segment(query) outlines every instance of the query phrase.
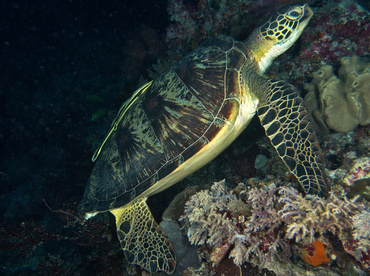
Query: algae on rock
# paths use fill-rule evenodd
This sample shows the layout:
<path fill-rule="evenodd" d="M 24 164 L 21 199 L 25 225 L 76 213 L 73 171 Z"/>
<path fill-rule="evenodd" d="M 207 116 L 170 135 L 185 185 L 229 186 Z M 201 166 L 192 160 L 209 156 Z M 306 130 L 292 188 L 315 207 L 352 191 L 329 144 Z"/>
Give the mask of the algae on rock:
<path fill-rule="evenodd" d="M 313 73 L 313 79 L 311 83 L 305 84 L 305 88 L 308 92 L 304 99 L 306 107 L 312 118 L 317 132 L 322 133 L 328 133 L 330 129 L 339 132 L 345 132 L 353 130 L 359 125 L 365 125 L 370 124 L 370 63 L 366 63 L 356 56 L 344 57 L 340 59 L 341 65 L 337 77 L 334 73 L 333 67 L 329 65 L 324 65 L 317 71 Z"/>

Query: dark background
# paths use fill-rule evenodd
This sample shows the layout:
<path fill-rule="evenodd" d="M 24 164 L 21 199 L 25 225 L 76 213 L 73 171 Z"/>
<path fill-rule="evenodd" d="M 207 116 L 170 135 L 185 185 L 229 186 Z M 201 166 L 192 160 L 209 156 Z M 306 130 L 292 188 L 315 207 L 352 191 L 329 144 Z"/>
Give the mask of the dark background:
<path fill-rule="evenodd" d="M 93 165 L 91 158 L 96 147 L 101 142 L 121 104 L 133 91 L 141 74 L 147 75 L 147 71 L 137 70 L 129 75 L 131 63 L 126 63 L 132 47 L 127 43 L 131 39 L 141 40 L 138 33 L 149 26 L 159 38 L 163 36 L 168 22 L 167 1 L 106 1 L 100 0 L 78 1 L 1 1 L 0 16 L 0 152 L 0 198 L 1 234 L 0 275 L 29 275 L 31 270 L 36 269 L 37 273 L 52 275 L 76 273 L 81 270 L 81 263 L 88 263 L 87 259 L 79 256 L 91 254 L 89 261 L 98 259 L 100 254 L 108 256 L 109 249 L 115 251 L 111 255 L 124 260 L 118 244 L 100 253 L 92 252 L 85 241 L 94 242 L 91 237 L 83 236 L 86 230 L 72 217 L 52 212 L 46 207 L 44 200 L 52 208 L 70 212 L 77 216 L 76 208 L 81 199 Z M 113 223 L 108 222 L 99 224 L 99 229 L 108 235 L 115 232 Z M 149 56 L 141 60 L 143 69 L 157 58 Z M 93 121 L 92 114 L 102 108 L 105 113 L 103 117 Z M 99 265 L 94 267 L 95 272 L 91 274 L 86 264 L 82 273 L 87 275 L 97 273 Z M 85 246 L 76 245 L 75 239 L 83 237 Z M 109 265 L 105 264 L 105 272 L 109 275 Z M 69 224 L 74 224 L 67 229 L 63 229 Z M 97 239 L 103 239 L 101 234 Z M 61 242 L 66 248 L 62 249 Z"/>
<path fill-rule="evenodd" d="M 159 35 L 163 34 L 167 23 L 166 1 L 135 1 L 3 1 L 0 11 L 1 62 L 0 101 L 1 105 L 0 116 L 1 132 L 0 137 L 1 153 L 0 173 L 1 180 L 0 193 L 6 197 L 0 206 L 8 219 L 14 216 L 21 216 L 25 214 L 21 206 L 14 208 L 9 206 L 16 203 L 27 209 L 21 195 L 9 202 L 9 193 L 14 193 L 31 185 L 32 197 L 46 198 L 51 202 L 60 204 L 59 200 L 67 197 L 80 197 L 92 166 L 90 160 L 93 146 L 98 143 L 99 137 L 92 136 L 102 134 L 105 122 L 91 120 L 91 114 L 99 108 L 106 108 L 114 111 L 118 109 L 122 101 L 133 91 L 123 91 L 127 78 L 123 68 L 125 57 L 124 47 L 128 39 L 143 25 L 154 26 Z M 86 99 L 86 95 L 100 96 L 103 100 L 93 101 Z M 37 201 L 33 198 L 29 201 Z"/>

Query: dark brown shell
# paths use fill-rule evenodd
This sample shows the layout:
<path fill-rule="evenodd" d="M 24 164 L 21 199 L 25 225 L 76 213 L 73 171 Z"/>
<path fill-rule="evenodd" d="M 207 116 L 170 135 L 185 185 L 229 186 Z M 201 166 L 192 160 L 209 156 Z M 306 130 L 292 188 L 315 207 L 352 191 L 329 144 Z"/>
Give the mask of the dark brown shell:
<path fill-rule="evenodd" d="M 116 130 L 110 137 L 104 146 L 91 175 L 80 208 L 82 212 L 104 211 L 125 205 L 164 177 L 170 174 L 214 139 L 214 138 L 226 124 L 233 124 L 238 115 L 240 103 L 240 71 L 242 66 L 246 61 L 248 52 L 243 43 L 237 42 L 228 37 L 218 37 L 207 41 L 157 78 L 136 103 L 129 109 Z"/>

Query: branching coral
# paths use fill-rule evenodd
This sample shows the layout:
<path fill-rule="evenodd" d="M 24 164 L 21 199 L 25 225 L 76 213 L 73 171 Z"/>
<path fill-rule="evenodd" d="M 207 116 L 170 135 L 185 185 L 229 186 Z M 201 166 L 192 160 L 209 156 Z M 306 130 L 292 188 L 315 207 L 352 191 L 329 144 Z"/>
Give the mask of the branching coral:
<path fill-rule="evenodd" d="M 278 215 L 275 206 L 277 200 L 275 195 L 276 189 L 275 185 L 271 185 L 268 189 L 252 189 L 248 194 L 248 202 L 251 206 L 252 214 L 241 226 L 243 235 L 234 235 L 233 241 L 235 241 L 234 246 L 230 253 L 230 258 L 234 258 L 234 263 L 239 265 L 251 258 L 252 254 L 259 257 L 257 263 L 261 269 L 266 263 L 276 257 L 281 260 L 287 261 L 287 258 L 291 255 L 289 241 L 281 238 L 282 233 L 278 229 L 283 220 Z"/>
<path fill-rule="evenodd" d="M 259 257 L 257 263 L 262 268 L 266 261 L 270 260 L 277 256 L 279 259 L 286 260 L 290 253 L 289 241 L 281 239 L 281 232 L 276 231 L 282 220 L 278 215 L 274 205 L 277 202 L 275 194 L 276 188 L 273 184 L 269 189 L 263 190 L 252 189 L 248 194 L 248 198 L 251 203 L 249 207 L 245 202 L 237 198 L 235 194 L 231 191 L 227 191 L 223 181 L 214 184 L 210 191 L 202 191 L 193 196 L 186 204 L 185 209 L 185 215 L 180 219 L 185 223 L 184 228 L 187 229 L 187 234 L 191 243 L 201 245 L 205 243 L 213 247 L 213 252 L 222 252 L 222 258 L 226 253 L 224 249 L 230 250 L 232 243 L 234 246 L 230 253 L 230 258 L 234 258 L 234 263 L 240 265 L 252 257 L 252 255 Z M 252 216 L 250 213 L 249 209 L 252 209 Z M 219 258 L 213 258 L 219 260 Z"/>
<path fill-rule="evenodd" d="M 321 239 L 330 244 L 326 234 L 330 233 L 342 242 L 345 250 L 361 262 L 367 270 L 366 264 L 362 259 L 363 254 L 367 254 L 368 244 L 362 244 L 356 239 L 369 240 L 369 224 L 370 218 L 369 213 L 364 211 L 364 206 L 356 202 L 357 198 L 352 199 L 342 198 L 332 193 L 328 199 L 308 195 L 304 198 L 295 189 L 286 187 L 278 188 L 273 184 L 263 189 L 251 189 L 243 199 L 227 189 L 223 181 L 213 184 L 211 191 L 202 191 L 192 196 L 186 204 L 185 213 L 181 220 L 192 244 L 201 245 L 205 244 L 212 247 L 210 260 L 217 265 L 230 250 L 229 257 L 239 266 L 248 261 L 262 268 L 272 261 L 278 260 L 288 262 L 292 252 L 291 247 L 292 243 L 299 247 L 315 246 L 314 253 L 308 256 L 303 256 L 304 260 L 314 266 L 329 262 Z"/>
<path fill-rule="evenodd" d="M 227 204 L 230 199 L 236 199 L 236 196 L 231 193 L 232 192 L 226 191 L 224 184 L 224 180 L 216 183 L 212 186 L 211 191 L 208 190 L 204 190 L 192 196 L 185 206 L 185 215 L 179 220 L 185 222 L 184 226 L 187 230 L 187 234 L 191 243 L 199 245 L 206 243 L 212 246 L 216 247 L 220 246 L 224 239 L 229 236 L 229 243 L 233 234 L 237 229 L 236 225 L 237 223 L 235 219 L 230 219 L 227 215 L 227 213 L 219 213 L 226 208 Z"/>
<path fill-rule="evenodd" d="M 333 67 L 329 65 L 325 65 L 316 72 L 313 73 L 313 79 L 311 83 L 305 85 L 305 89 L 309 91 L 305 98 L 305 104 L 312 117 L 318 131 L 323 132 L 328 132 L 328 128 L 338 132 L 344 132 L 353 130 L 359 125 L 363 126 L 370 123 L 370 63 L 365 63 L 357 56 L 343 57 L 341 60 L 341 67 L 339 70 L 339 77 L 334 76 Z"/>
<path fill-rule="evenodd" d="M 340 199 L 335 195 L 331 193 L 329 198 L 326 200 L 317 196 L 308 195 L 304 198 L 298 194 L 291 188 L 281 188 L 279 192 L 282 195 L 279 200 L 280 203 L 284 203 L 282 210 L 278 213 L 284 220 L 287 225 L 287 238 L 291 239 L 295 238 L 296 242 L 297 242 L 308 236 L 310 237 L 310 243 L 312 243 L 316 233 L 323 234 L 328 231 L 334 234 L 339 234 L 344 230 L 352 227 L 351 217 L 358 212 L 358 206 L 354 203 L 358 198 L 351 200 L 346 199 L 348 198 Z"/>
<path fill-rule="evenodd" d="M 253 189 L 249 192 L 249 196 L 248 200 L 251 204 L 253 209 L 251 218 L 250 218 L 248 226 L 248 230 L 257 231 L 261 229 L 267 228 L 271 230 L 271 231 L 278 227 L 282 220 L 278 215 L 275 205 L 277 201 L 275 194 L 277 186 L 273 185 L 268 188 L 270 189 L 263 190 Z"/>

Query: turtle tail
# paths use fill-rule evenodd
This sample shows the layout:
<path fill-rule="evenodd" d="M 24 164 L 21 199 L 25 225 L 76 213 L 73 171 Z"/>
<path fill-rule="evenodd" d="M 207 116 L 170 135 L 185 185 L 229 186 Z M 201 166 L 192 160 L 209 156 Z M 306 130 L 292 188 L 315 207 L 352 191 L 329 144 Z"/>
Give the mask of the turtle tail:
<path fill-rule="evenodd" d="M 263 94 L 265 99 L 259 107 L 257 111 L 258 115 L 267 135 L 281 158 L 298 180 L 305 193 L 310 194 L 315 194 L 327 197 L 330 190 L 325 173 L 324 165 L 321 158 L 322 154 L 317 137 L 311 126 L 309 115 L 303 105 L 303 101 L 299 94 L 298 90 L 290 84 L 283 81 L 266 80 L 267 89 Z"/>

